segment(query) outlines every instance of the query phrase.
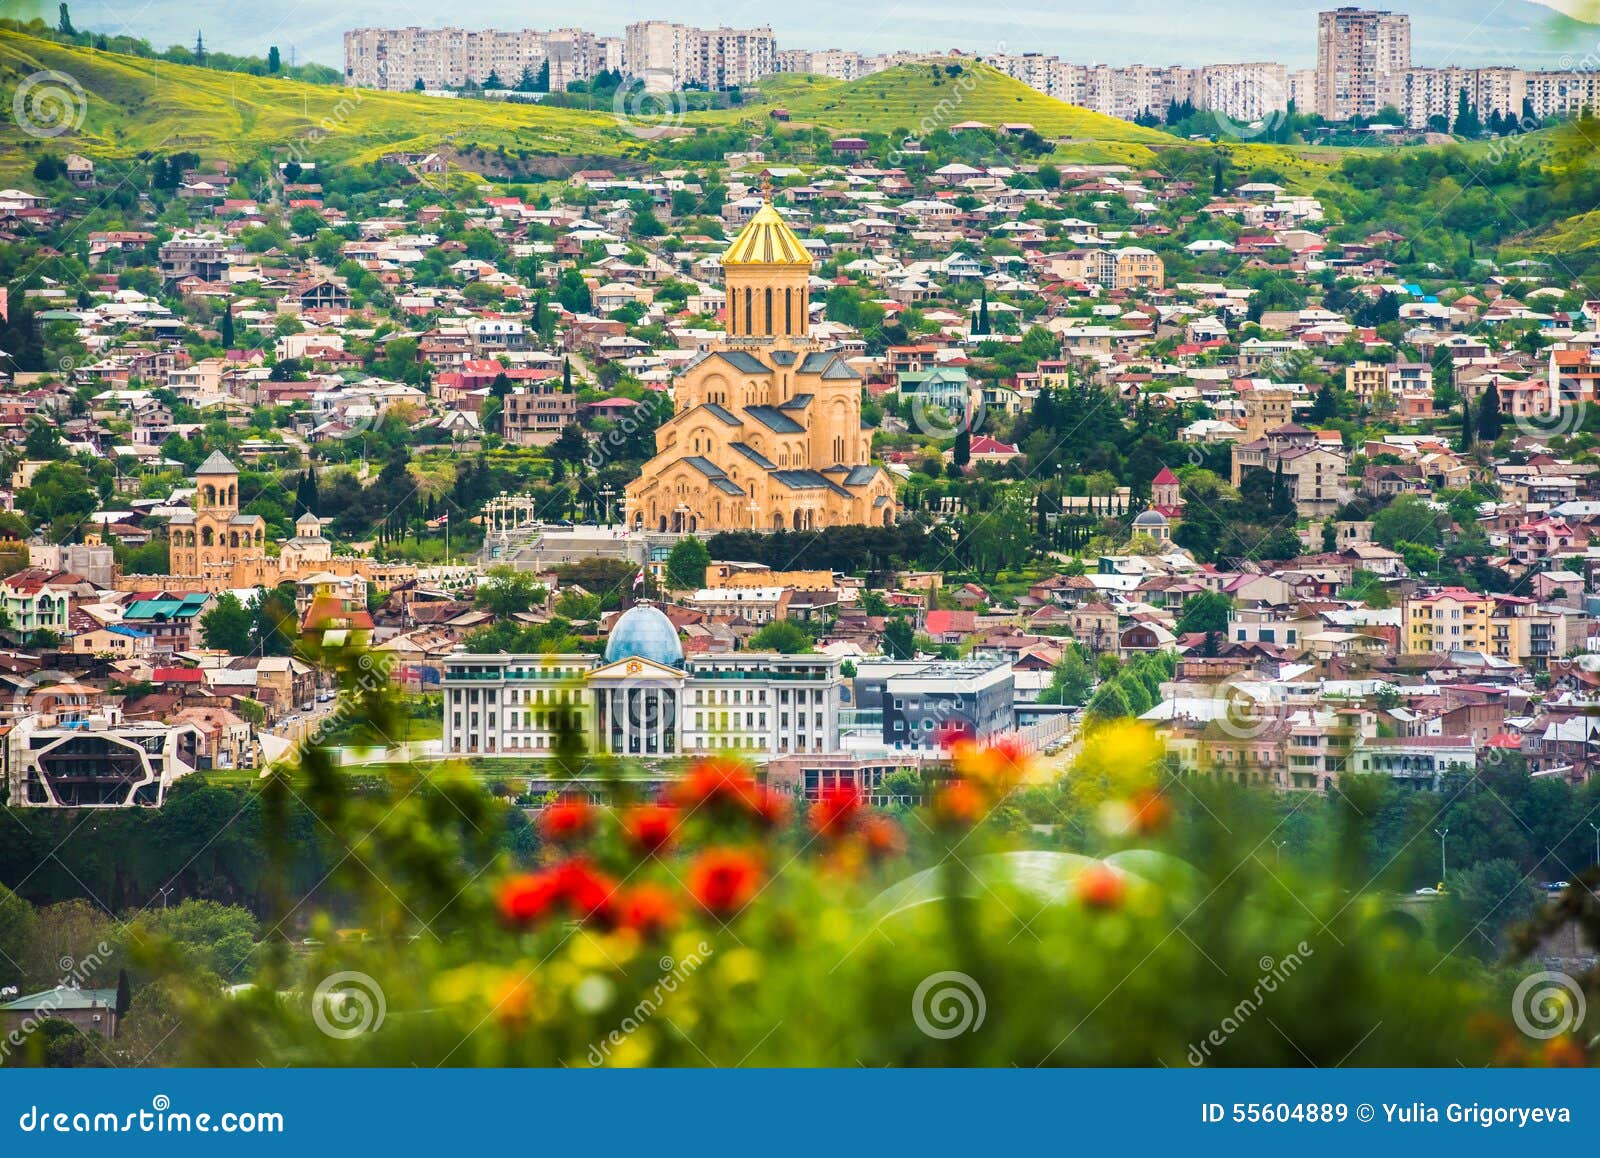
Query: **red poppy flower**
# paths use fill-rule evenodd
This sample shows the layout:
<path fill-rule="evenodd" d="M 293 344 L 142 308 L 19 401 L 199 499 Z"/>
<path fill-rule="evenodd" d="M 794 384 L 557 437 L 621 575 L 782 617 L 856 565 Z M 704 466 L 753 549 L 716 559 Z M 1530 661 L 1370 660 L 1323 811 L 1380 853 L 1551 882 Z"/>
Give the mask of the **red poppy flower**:
<path fill-rule="evenodd" d="M 642 854 L 653 854 L 663 849 L 672 839 L 677 821 L 677 810 L 659 805 L 641 805 L 630 809 L 624 816 L 623 827 L 629 841 Z"/>
<path fill-rule="evenodd" d="M 709 758 L 697 762 L 672 789 L 672 796 L 675 802 L 686 808 L 692 808 L 704 804 L 728 803 L 746 807 L 751 806 L 756 794 L 756 782 L 745 766 L 735 761 L 721 758 Z"/>
<path fill-rule="evenodd" d="M 524 873 L 507 878 L 499 884 L 496 897 L 497 906 L 502 917 L 510 923 L 520 925 L 530 924 L 544 917 L 561 898 L 551 873 L 532 874 Z"/>
<path fill-rule="evenodd" d="M 574 798 L 565 798 L 548 805 L 540 815 L 540 829 L 545 838 L 553 842 L 564 843 L 584 838 L 592 831 L 595 818 L 593 809 L 586 801 Z"/>
<path fill-rule="evenodd" d="M 819 800 L 811 807 L 809 820 L 812 828 L 817 834 L 831 838 L 843 835 L 862 808 L 862 796 L 855 784 L 837 784 L 824 790 Z"/>
<path fill-rule="evenodd" d="M 1074 879 L 1074 890 L 1079 900 L 1088 907 L 1098 909 L 1113 909 L 1119 907 L 1126 892 L 1126 884 L 1122 875 L 1108 865 L 1097 863 L 1087 868 Z"/>
<path fill-rule="evenodd" d="M 867 815 L 860 823 L 859 832 L 868 854 L 874 859 L 880 860 L 900 855 L 905 849 L 905 840 L 899 826 L 886 817 L 879 815 Z"/>
<path fill-rule="evenodd" d="M 689 890 L 701 905 L 717 916 L 731 915 L 745 906 L 755 895 L 761 883 L 762 872 L 759 861 L 752 854 L 736 849 L 710 849 L 703 852 L 691 867 L 689 874 Z"/>
<path fill-rule="evenodd" d="M 1141 834 L 1149 834 L 1163 831 L 1170 823 L 1173 811 L 1171 803 L 1165 795 L 1155 790 L 1144 790 L 1134 796 L 1130 802 L 1132 810 L 1132 827 Z"/>
<path fill-rule="evenodd" d="M 955 780 L 944 787 L 935 798 L 934 809 L 936 820 L 943 826 L 954 828 L 970 828 L 982 819 L 985 802 L 983 794 L 968 780 Z"/>
<path fill-rule="evenodd" d="M 658 936 L 676 924 L 679 918 L 678 908 L 670 891 L 658 885 L 645 883 L 626 891 L 619 904 L 620 922 L 624 927 L 633 929 L 646 937 Z"/>
<path fill-rule="evenodd" d="M 553 870 L 557 890 L 568 911 L 577 919 L 610 920 L 617 893 L 617 884 L 611 878 L 595 869 L 586 860 L 574 859 L 562 863 Z"/>
<path fill-rule="evenodd" d="M 788 798 L 762 785 L 756 790 L 751 806 L 754 816 L 761 825 L 769 829 L 781 828 L 788 820 L 790 807 Z"/>

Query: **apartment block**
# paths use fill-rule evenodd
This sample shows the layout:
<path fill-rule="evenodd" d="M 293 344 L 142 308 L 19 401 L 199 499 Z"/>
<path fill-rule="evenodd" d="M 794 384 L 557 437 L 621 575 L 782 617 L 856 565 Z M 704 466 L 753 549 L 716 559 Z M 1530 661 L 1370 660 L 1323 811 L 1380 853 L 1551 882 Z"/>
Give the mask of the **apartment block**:
<path fill-rule="evenodd" d="M 430 90 L 456 89 L 469 83 L 482 84 L 494 73 L 506 86 L 515 86 L 525 69 L 535 75 L 548 62 L 550 90 L 563 91 L 570 82 L 588 80 L 602 70 L 621 68 L 623 52 L 621 38 L 597 36 L 576 27 L 545 31 L 526 29 L 514 31 L 411 27 L 393 29 L 361 28 L 345 32 L 345 84 L 394 91 L 410 91 L 419 85 Z"/>
<path fill-rule="evenodd" d="M 1358 117 L 1371 117 L 1389 104 L 1399 108 L 1404 98 L 1404 76 L 1411 66 L 1410 18 L 1405 14 L 1345 7 L 1318 13 L 1317 86 L 1316 111 L 1328 120 L 1343 121 Z"/>
<path fill-rule="evenodd" d="M 624 70 L 631 76 L 642 80 L 647 91 L 666 92 L 688 88 L 721 89 L 749 85 L 778 71 L 776 42 L 770 27 L 747 29 L 718 28 L 704 29 L 663 21 L 645 21 L 629 24 L 625 29 Z"/>

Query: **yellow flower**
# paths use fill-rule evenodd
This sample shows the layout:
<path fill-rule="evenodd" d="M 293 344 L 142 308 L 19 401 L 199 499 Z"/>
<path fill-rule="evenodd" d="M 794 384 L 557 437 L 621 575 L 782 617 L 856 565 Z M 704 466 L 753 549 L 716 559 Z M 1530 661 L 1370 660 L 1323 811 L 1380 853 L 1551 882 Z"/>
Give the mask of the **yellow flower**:
<path fill-rule="evenodd" d="M 1101 777 L 1128 792 L 1151 784 L 1164 757 L 1164 745 L 1151 726 L 1136 720 L 1118 719 L 1095 726 L 1086 735 L 1076 771 Z"/>
<path fill-rule="evenodd" d="M 762 972 L 762 959 L 754 950 L 741 947 L 729 951 L 721 955 L 718 964 L 719 973 L 727 986 L 736 987 L 742 984 L 758 980 Z"/>

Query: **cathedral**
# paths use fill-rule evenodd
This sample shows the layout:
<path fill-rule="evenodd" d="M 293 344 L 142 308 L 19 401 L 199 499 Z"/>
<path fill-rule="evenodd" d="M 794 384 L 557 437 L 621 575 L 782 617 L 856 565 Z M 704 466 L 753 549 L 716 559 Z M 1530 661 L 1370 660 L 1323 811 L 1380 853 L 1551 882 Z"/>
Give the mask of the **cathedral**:
<path fill-rule="evenodd" d="M 726 297 L 726 335 L 687 366 L 674 385 L 675 413 L 656 431 L 657 453 L 625 489 L 625 517 L 628 528 L 678 532 L 709 532 L 744 529 L 799 530 L 842 525 L 892 526 L 896 512 L 894 482 L 888 472 L 870 462 L 871 430 L 861 424 L 861 381 L 838 350 L 826 349 L 808 335 L 810 255 L 769 201 L 752 217 L 723 256 Z"/>

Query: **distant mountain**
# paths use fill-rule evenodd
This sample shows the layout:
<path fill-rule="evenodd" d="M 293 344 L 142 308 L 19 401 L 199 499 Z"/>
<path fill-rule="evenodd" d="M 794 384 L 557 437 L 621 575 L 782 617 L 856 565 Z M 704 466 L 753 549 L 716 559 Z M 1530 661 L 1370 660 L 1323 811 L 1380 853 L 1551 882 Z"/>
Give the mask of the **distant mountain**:
<path fill-rule="evenodd" d="M 1010 0 L 998 5 L 975 5 L 965 0 L 926 0 L 899 10 L 899 19 L 879 21 L 856 0 L 815 0 L 796 9 L 752 10 L 749 20 L 770 19 L 782 47 L 849 48 L 869 52 L 958 48 L 974 53 L 1041 51 L 1084 63 L 1194 64 L 1269 59 L 1306 67 L 1314 60 L 1316 11 L 1336 5 L 1293 0 L 1120 0 L 1113 4 L 1043 0 Z M 578 14 L 569 6 L 523 0 L 475 0 L 426 13 L 384 0 L 344 0 L 336 5 L 286 5 L 280 0 L 232 0 L 222 9 L 197 8 L 186 0 L 151 0 L 139 7 L 116 0 L 72 0 L 71 11 L 76 27 L 127 32 L 164 47 L 175 42 L 191 46 L 198 30 L 212 49 L 263 56 L 270 43 L 307 60 L 342 66 L 342 32 L 352 27 L 421 24 L 511 28 L 583 25 L 601 33 L 619 33 L 630 20 L 656 18 L 715 25 L 731 20 L 721 0 L 590 0 Z M 1564 16 L 1557 8 L 1584 11 L 1590 0 L 1389 0 L 1361 6 L 1408 12 L 1412 15 L 1414 56 L 1419 65 L 1511 63 L 1531 67 L 1567 67 L 1596 48 L 1600 27 Z M 55 0 L 15 0 L 6 13 L 56 20 Z"/>

